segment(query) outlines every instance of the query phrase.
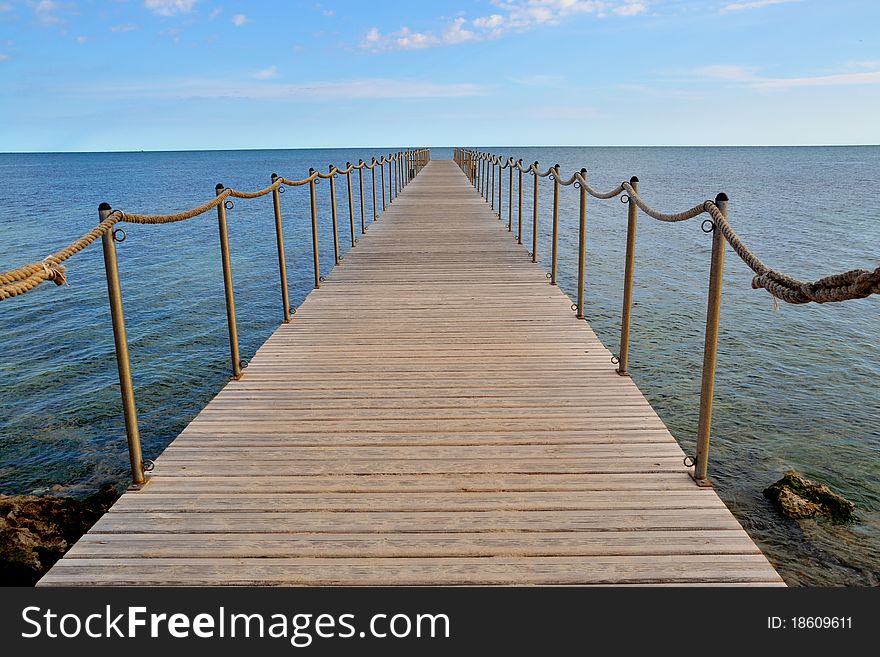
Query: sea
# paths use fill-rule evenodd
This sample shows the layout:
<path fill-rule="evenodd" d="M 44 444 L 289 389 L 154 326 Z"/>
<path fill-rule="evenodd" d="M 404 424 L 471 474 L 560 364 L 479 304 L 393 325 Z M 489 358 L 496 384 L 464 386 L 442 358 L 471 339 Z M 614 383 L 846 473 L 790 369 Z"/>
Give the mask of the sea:
<path fill-rule="evenodd" d="M 752 287 L 750 270 L 727 249 L 709 474 L 719 495 L 791 586 L 877 586 L 880 576 L 880 298 L 825 304 L 787 305 Z M 730 223 L 752 250 L 771 267 L 806 281 L 853 268 L 875 269 L 880 263 L 880 146 L 855 147 L 481 147 L 496 154 L 548 166 L 558 163 L 566 176 L 585 166 L 592 186 L 607 190 L 636 174 L 642 197 L 661 211 L 681 211 L 725 191 L 730 198 Z M 0 493 L 86 496 L 107 482 L 123 487 L 128 479 L 128 460 L 101 248 L 97 243 L 68 261 L 68 286 L 44 285 L 27 295 L 0 302 Z M 0 272 L 40 260 L 94 227 L 100 202 L 134 213 L 158 215 L 194 207 L 213 197 L 216 183 L 248 191 L 268 186 L 272 172 L 293 179 L 306 177 L 310 167 L 323 170 L 405 148 L 388 146 L 372 149 L 0 154 Z M 126 241 L 117 244 L 134 383 L 145 457 L 156 457 L 229 380 L 229 354 L 216 211 L 192 220 L 165 226 L 125 225 Z M 701 230 L 699 219 L 670 225 L 639 214 L 630 356 L 630 374 L 687 453 L 693 453 L 697 422 L 711 237 Z M 228 214 L 241 357 L 249 358 L 282 320 L 271 195 L 255 200 L 236 199 Z M 614 354 L 619 346 L 627 211 L 619 200 L 588 200 L 585 316 Z M 856 503 L 859 520 L 849 524 L 782 518 L 761 493 L 788 469 L 797 469 Z M 291 301 L 296 306 L 311 290 L 313 278 L 308 186 L 287 189 L 281 198 Z M 564 187 L 560 197 L 559 286 L 573 298 L 576 289 L 578 193 Z M 538 261 L 549 271 L 552 183 L 540 179 Z M 317 186 L 322 271 L 326 276 L 333 264 L 328 182 Z M 530 176 L 524 183 L 523 249 L 531 246 L 532 188 Z M 337 187 L 342 251 L 350 244 L 345 184 Z M 365 170 L 365 217 L 372 218 L 370 172 Z M 507 222 L 507 171 L 503 173 L 502 217 Z M 452 148 L 433 148 L 433 159 L 451 159 Z M 355 219 L 360 222 L 359 192 L 354 178 Z M 436 240 L 453 239 L 438 220 Z"/>

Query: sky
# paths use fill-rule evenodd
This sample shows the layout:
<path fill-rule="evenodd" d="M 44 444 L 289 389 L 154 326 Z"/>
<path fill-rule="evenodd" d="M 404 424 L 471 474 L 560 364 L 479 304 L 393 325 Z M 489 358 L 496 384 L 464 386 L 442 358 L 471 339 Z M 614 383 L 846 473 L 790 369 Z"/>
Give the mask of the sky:
<path fill-rule="evenodd" d="M 0 0 L 0 152 L 411 146 L 880 144 L 880 0 L 408 0 L 237 1 L 215 0 Z"/>

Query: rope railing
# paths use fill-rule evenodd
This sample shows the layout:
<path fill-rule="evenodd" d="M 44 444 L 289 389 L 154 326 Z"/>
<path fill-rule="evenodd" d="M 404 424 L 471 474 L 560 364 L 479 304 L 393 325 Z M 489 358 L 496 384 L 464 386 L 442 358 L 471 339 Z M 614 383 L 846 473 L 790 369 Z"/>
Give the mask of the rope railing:
<path fill-rule="evenodd" d="M 613 357 L 619 375 L 628 375 L 629 350 L 637 211 L 661 222 L 681 222 L 707 214 L 701 228 L 713 236 L 703 360 L 700 409 L 696 455 L 685 460 L 694 470 L 693 476 L 698 485 L 709 485 L 707 470 L 716 361 L 725 244 L 729 244 L 735 253 L 753 271 L 752 288 L 764 290 L 775 298 L 791 304 L 826 303 L 865 298 L 880 293 L 880 269 L 855 269 L 824 277 L 812 282 L 804 282 L 769 267 L 748 247 L 733 229 L 728 218 L 728 196 L 722 193 L 691 208 L 675 213 L 663 212 L 651 206 L 639 192 L 639 180 L 635 176 L 608 191 L 601 191 L 589 185 L 587 169 L 583 168 L 564 179 L 557 164 L 542 172 L 538 161 L 524 167 L 522 159 L 506 158 L 477 149 L 457 148 L 454 153 L 454 160 L 493 210 L 496 192 L 495 169 L 499 172 L 497 179 L 498 219 L 502 221 L 502 169 L 509 169 L 508 198 L 508 231 L 512 231 L 514 170 L 518 178 L 518 231 L 514 237 L 522 245 L 523 223 L 523 174 L 533 174 L 533 201 L 532 250 L 528 255 L 537 263 L 538 232 L 538 178 L 547 177 L 554 183 L 552 218 L 552 247 L 550 283 L 556 285 L 557 273 L 559 194 L 561 186 L 572 186 L 579 190 L 578 271 L 577 303 L 572 306 L 579 319 L 584 319 L 584 294 L 586 247 L 586 196 L 605 200 L 619 197 L 627 206 L 627 236 L 623 302 L 621 318 L 620 353 Z"/>
<path fill-rule="evenodd" d="M 152 215 L 130 213 L 103 203 L 98 208 L 99 220 L 98 225 L 71 243 L 41 260 L 0 273 L 0 301 L 23 295 L 51 280 L 60 286 L 68 282 L 67 270 L 63 264 L 101 238 L 103 251 L 111 316 L 132 476 L 132 488 L 139 488 L 145 485 L 150 462 L 143 459 L 135 402 L 115 243 L 125 241 L 125 232 L 118 227 L 120 223 L 159 225 L 189 220 L 216 209 L 217 213 L 233 380 L 240 379 L 247 362 L 240 357 L 234 299 L 226 210 L 233 209 L 233 199 L 255 199 L 272 194 L 284 323 L 290 322 L 295 311 L 289 301 L 280 197 L 286 187 L 309 186 L 315 288 L 320 288 L 324 278 L 320 275 L 316 186 L 320 179 L 329 179 L 335 259 L 336 264 L 340 263 L 335 186 L 336 177 L 345 176 L 347 181 L 352 247 L 356 244 L 351 174 L 357 171 L 359 182 L 361 233 L 366 233 L 363 169 L 369 169 L 372 174 L 372 206 L 373 222 L 378 218 L 375 169 L 380 168 L 382 184 L 382 212 L 386 210 L 385 168 L 388 168 L 388 203 L 392 202 L 403 189 L 430 161 L 430 151 L 421 147 L 371 158 L 370 164 L 362 160 L 355 164 L 347 163 L 344 170 L 331 164 L 326 174 L 311 168 L 306 178 L 295 180 L 272 174 L 270 186 L 253 192 L 216 185 L 214 198 L 196 207 L 176 213 Z"/>
<path fill-rule="evenodd" d="M 160 215 L 145 215 L 125 212 L 117 209 L 95 227 L 67 246 L 53 253 L 42 260 L 0 273 L 0 301 L 27 293 L 46 281 L 53 281 L 59 286 L 67 283 L 66 268 L 61 264 L 89 246 L 121 222 L 137 224 L 155 225 L 180 222 L 197 217 L 213 209 L 230 197 L 246 199 L 258 198 L 272 193 L 283 185 L 294 187 L 309 184 L 317 178 L 332 178 L 366 168 L 375 169 L 376 166 L 393 165 L 412 158 L 413 166 L 419 170 L 426 164 L 427 148 L 385 155 L 369 164 L 363 161 L 356 165 L 347 164 L 347 168 L 343 170 L 333 166 L 327 175 L 316 171 L 300 181 L 279 177 L 271 186 L 252 192 L 225 187 L 221 194 L 199 206 L 182 212 Z M 403 188 L 398 187 L 394 189 L 398 193 Z M 411 177 L 401 184 L 405 185 Z"/>

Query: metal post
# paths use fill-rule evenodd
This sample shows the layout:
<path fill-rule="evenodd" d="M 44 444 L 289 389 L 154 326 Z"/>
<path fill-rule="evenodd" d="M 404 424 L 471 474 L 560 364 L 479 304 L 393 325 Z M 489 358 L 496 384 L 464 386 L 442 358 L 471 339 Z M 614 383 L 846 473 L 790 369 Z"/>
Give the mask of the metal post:
<path fill-rule="evenodd" d="M 283 238 L 282 219 L 280 207 L 280 192 L 278 188 L 272 191 L 275 223 L 276 235 L 282 298 L 284 323 L 289 323 L 291 320 L 291 315 L 285 257 Z M 277 174 L 273 173 L 271 177 L 272 184 L 274 185 L 278 178 Z"/>
<path fill-rule="evenodd" d="M 388 158 L 389 168 L 389 175 L 388 186 L 389 184 L 388 194 L 389 204 L 391 204 L 394 198 L 393 193 L 393 161 L 392 156 L 389 152 Z"/>
<path fill-rule="evenodd" d="M 377 219 L 377 206 L 376 183 L 375 170 L 376 162 L 375 157 L 372 157 L 371 162 L 371 172 L 372 194 L 372 207 L 373 223 L 375 223 Z"/>
<path fill-rule="evenodd" d="M 352 184 L 351 179 L 351 163 L 347 162 L 345 167 L 349 170 L 347 174 L 347 186 L 350 222 L 351 246 L 354 247 L 357 242 L 355 230 L 353 206 Z"/>
<path fill-rule="evenodd" d="M 109 303 L 114 339 L 118 373 L 132 477 L 132 489 L 139 489 L 146 483 L 135 400 L 132 379 L 124 314 L 115 243 L 115 230 L 111 229 L 102 236 L 102 243 Z M 111 206 L 105 202 L 98 207 L 99 224 L 105 221 L 111 214 Z"/>
<path fill-rule="evenodd" d="M 385 183 L 384 163 L 384 157 L 380 163 L 381 184 L 382 198 L 382 203 L 383 213 L 385 212 L 386 206 Z"/>
<path fill-rule="evenodd" d="M 707 473 L 716 364 L 717 348 L 722 292 L 725 239 L 718 226 L 714 226 L 707 310 L 707 314 L 701 387 L 700 408 L 696 452 L 693 477 L 698 486 L 705 487 L 711 486 Z M 728 196 L 722 192 L 716 198 L 715 202 L 726 220 L 728 216 Z"/>
<path fill-rule="evenodd" d="M 560 185 L 559 179 L 560 175 L 560 165 L 557 163 L 554 168 L 553 179 L 554 183 L 553 196 L 552 235 L 552 256 L 550 284 L 557 285 L 558 244 L 559 199 Z"/>
<path fill-rule="evenodd" d="M 521 167 L 522 163 L 522 159 L 518 159 L 518 164 L 518 224 L 517 243 L 521 245 L 522 241 L 523 224 L 522 220 L 523 216 L 522 210 L 523 204 L 523 193 L 522 189 L 523 177 L 523 172 Z"/>
<path fill-rule="evenodd" d="M 336 200 L 335 179 L 334 168 L 332 164 L 328 166 L 331 176 L 329 180 L 330 184 L 331 209 L 335 264 L 338 265 L 340 261 L 338 237 L 337 210 Z"/>
<path fill-rule="evenodd" d="M 538 191 L 539 187 L 538 172 L 538 162 L 536 161 L 535 163 L 533 191 L 534 191 L 533 216 L 533 236 L 532 259 L 533 264 L 537 262 L 538 236 Z"/>
<path fill-rule="evenodd" d="M 632 295 L 636 235 L 637 227 L 637 206 L 631 197 L 628 201 L 628 216 L 624 284 L 624 290 L 621 326 L 619 362 L 617 373 L 622 376 L 628 376 L 628 357 L 631 317 Z M 634 176 L 629 180 L 634 192 L 638 192 L 639 179 Z"/>
<path fill-rule="evenodd" d="M 232 362 L 233 380 L 241 379 L 242 371 L 242 363 L 240 357 L 235 311 L 234 296 L 228 234 L 226 210 L 226 201 L 217 204 L 222 268 L 223 274 L 231 358 Z M 225 187 L 221 184 L 217 184 L 214 192 L 218 195 L 223 193 Z"/>
<path fill-rule="evenodd" d="M 577 300 L 577 319 L 584 319 L 584 298 L 586 242 L 585 243 L 586 222 L 586 209 L 587 193 L 585 184 L 579 184 L 580 197 L 579 200 L 579 235 L 578 258 L 578 277 Z M 587 172 L 583 167 L 580 172 L 586 182 Z"/>
<path fill-rule="evenodd" d="M 309 183 L 311 215 L 313 252 L 314 274 L 314 283 L 316 289 L 321 287 L 320 273 L 317 216 L 316 191 L 316 180 L 313 176 Z M 308 175 L 314 176 L 315 170 L 310 167 Z"/>
<path fill-rule="evenodd" d="M 512 227 L 513 187 L 513 170 L 514 164 L 512 156 L 508 161 L 509 175 L 508 198 L 508 232 L 512 232 Z"/>
<path fill-rule="evenodd" d="M 502 205 L 503 207 L 502 198 L 502 186 L 503 174 L 502 176 L 503 166 L 499 157 L 498 170 L 498 217 L 499 221 L 502 221 Z"/>
<path fill-rule="evenodd" d="M 359 167 L 358 171 L 359 181 L 360 205 L 361 225 L 361 233 L 365 234 L 366 231 L 365 226 L 364 203 L 363 176 L 363 160 L 359 158 Z"/>
<path fill-rule="evenodd" d="M 491 173 L 490 194 L 491 199 L 490 202 L 490 209 L 494 209 L 495 193 L 495 166 L 494 155 L 490 162 Z"/>

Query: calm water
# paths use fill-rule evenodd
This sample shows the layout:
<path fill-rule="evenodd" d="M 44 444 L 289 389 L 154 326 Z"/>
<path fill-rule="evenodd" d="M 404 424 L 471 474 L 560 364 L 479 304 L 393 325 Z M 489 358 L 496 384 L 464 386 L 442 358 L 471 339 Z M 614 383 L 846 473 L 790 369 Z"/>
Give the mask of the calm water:
<path fill-rule="evenodd" d="M 719 493 L 790 584 L 879 584 L 880 578 L 880 355 L 876 335 L 880 311 L 878 299 L 806 307 L 775 305 L 766 293 L 750 289 L 750 271 L 728 251 L 710 472 Z M 880 147 L 833 148 L 497 148 L 493 151 L 571 170 L 586 165 L 594 185 L 604 189 L 638 174 L 643 195 L 658 208 L 678 211 L 725 190 L 731 198 L 731 223 L 768 264 L 808 280 L 854 267 L 877 267 L 880 211 L 872 200 L 880 177 Z M 92 247 L 69 263 L 70 289 L 51 286 L 0 305 L 0 493 L 87 493 L 104 481 L 126 481 L 127 459 L 100 246 Z M 157 153 L 0 155 L 0 271 L 41 258 L 89 229 L 97 221 L 96 208 L 101 201 L 140 213 L 163 213 L 195 206 L 212 196 L 216 182 L 243 189 L 264 187 L 273 171 L 294 178 L 304 177 L 309 167 L 369 158 L 377 151 L 311 150 Z M 118 249 L 145 456 L 156 456 L 228 380 L 228 349 L 215 213 L 166 227 L 126 226 L 129 238 Z M 689 454 L 694 450 L 710 239 L 695 221 L 671 226 L 642 218 L 639 227 L 631 354 L 632 376 Z M 248 359 L 281 320 L 270 196 L 256 201 L 237 200 L 229 216 L 242 356 Z M 620 202 L 589 200 L 587 317 L 610 350 L 617 351 L 626 213 Z M 800 469 L 857 502 L 861 522 L 849 526 L 782 520 L 762 497 L 761 490 L 788 468 Z M 311 265 L 307 188 L 295 188 L 283 195 L 291 301 L 297 305 L 310 290 Z M 562 197 L 559 281 L 564 292 L 575 294 L 577 194 L 569 189 Z M 539 260 L 549 270 L 551 184 L 541 181 Z M 318 189 L 322 205 L 321 257 L 325 274 L 333 262 L 326 181 Z M 530 193 L 526 193 L 524 242 L 531 244 Z M 341 246 L 348 242 L 347 220 L 341 221 Z M 451 157 L 450 149 L 434 149 L 434 158 Z"/>

